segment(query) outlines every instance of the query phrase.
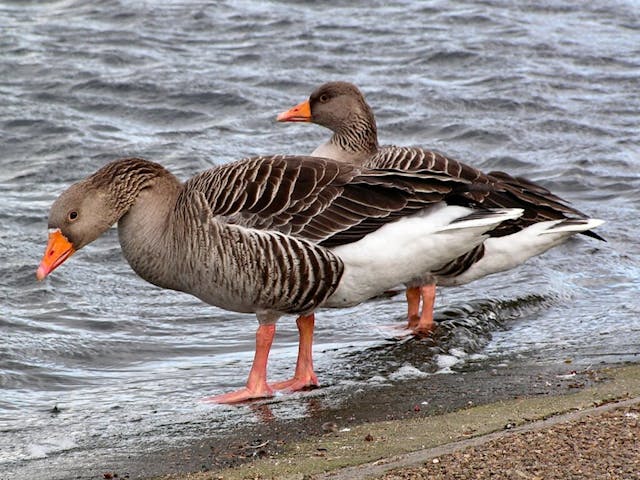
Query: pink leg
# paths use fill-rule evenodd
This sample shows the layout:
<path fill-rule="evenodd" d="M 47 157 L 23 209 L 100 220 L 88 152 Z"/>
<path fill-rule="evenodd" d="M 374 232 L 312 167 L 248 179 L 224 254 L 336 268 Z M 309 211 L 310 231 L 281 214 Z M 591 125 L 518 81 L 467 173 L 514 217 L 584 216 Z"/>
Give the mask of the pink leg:
<path fill-rule="evenodd" d="M 433 314 L 436 292 L 436 284 L 428 284 L 420 287 L 420 290 L 422 298 L 422 312 L 416 325 L 412 329 L 415 335 L 424 335 L 429 333 L 435 329 L 435 324 L 433 318 Z"/>
<path fill-rule="evenodd" d="M 276 330 L 275 324 L 269 325 L 260 325 L 256 333 L 256 349 L 253 364 L 247 382 L 246 387 L 237 391 L 211 397 L 204 399 L 206 401 L 216 403 L 235 403 L 253 399 L 269 397 L 273 396 L 273 391 L 267 384 L 266 380 L 267 376 L 267 360 Z"/>
<path fill-rule="evenodd" d="M 275 383 L 269 386 L 276 390 L 299 391 L 311 387 L 315 387 L 319 385 L 317 377 L 313 370 L 312 349 L 314 325 L 315 321 L 314 314 L 304 316 L 300 316 L 297 320 L 297 324 L 299 333 L 299 349 L 295 373 L 292 379 Z"/>
<path fill-rule="evenodd" d="M 420 317 L 419 313 L 420 307 L 420 297 L 421 293 L 419 287 L 409 287 L 406 291 L 406 295 L 408 307 L 408 320 L 407 329 L 413 330 L 418 324 Z"/>

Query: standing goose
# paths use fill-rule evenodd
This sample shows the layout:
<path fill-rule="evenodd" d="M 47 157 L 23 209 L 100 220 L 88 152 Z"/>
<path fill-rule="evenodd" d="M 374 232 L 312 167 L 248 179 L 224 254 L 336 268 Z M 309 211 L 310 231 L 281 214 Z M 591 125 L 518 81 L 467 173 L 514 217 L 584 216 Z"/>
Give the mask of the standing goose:
<path fill-rule="evenodd" d="M 436 284 L 445 286 L 460 285 L 488 275 L 513 268 L 563 242 L 577 232 L 603 241 L 600 236 L 590 230 L 602 224 L 603 220 L 591 219 L 545 188 L 523 178 L 511 176 L 503 172 L 483 173 L 479 170 L 435 152 L 420 148 L 389 146 L 379 146 L 375 118 L 372 110 L 357 87 L 349 82 L 328 82 L 316 89 L 306 101 L 278 115 L 277 120 L 281 122 L 310 122 L 329 128 L 334 133 L 329 140 L 315 149 L 312 155 L 325 157 L 369 168 L 395 168 L 409 171 L 424 170 L 441 173 L 487 186 L 485 191 L 466 194 L 479 205 L 488 208 L 521 208 L 525 212 L 520 218 L 502 224 L 491 232 L 489 239 L 443 267 L 424 276 L 425 284 L 409 284 L 406 292 L 408 304 L 408 327 L 416 333 L 427 333 L 434 328 L 433 311 Z"/>
<path fill-rule="evenodd" d="M 319 307 L 341 307 L 355 305 L 396 285 L 418 277 L 425 271 L 441 268 L 449 261 L 484 241 L 487 232 L 503 221 L 518 218 L 522 210 L 474 210 L 464 205 L 466 192 L 475 188 L 470 182 L 436 173 L 362 169 L 345 163 L 320 158 L 275 156 L 254 158 L 216 167 L 194 176 L 183 184 L 161 165 L 138 158 L 116 160 L 64 191 L 53 204 L 48 218 L 49 240 L 36 277 L 42 280 L 78 250 L 95 240 L 116 222 L 124 257 L 139 276 L 157 286 L 193 294 L 205 302 L 229 310 L 256 314 L 259 323 L 254 361 L 245 389 L 210 398 L 213 402 L 230 403 L 272 395 L 273 388 L 299 389 L 317 383 L 312 363 L 313 311 Z M 265 369 L 278 318 L 284 314 L 299 314 L 300 344 L 295 378 L 269 387 Z"/>

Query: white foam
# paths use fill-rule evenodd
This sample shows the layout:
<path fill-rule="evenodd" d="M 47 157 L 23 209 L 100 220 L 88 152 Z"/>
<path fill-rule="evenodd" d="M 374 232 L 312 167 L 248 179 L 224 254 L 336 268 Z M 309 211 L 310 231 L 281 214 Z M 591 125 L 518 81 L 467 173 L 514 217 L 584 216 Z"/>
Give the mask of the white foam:
<path fill-rule="evenodd" d="M 413 366 L 409 364 L 405 364 L 396 371 L 389 375 L 390 380 L 404 380 L 414 378 L 423 378 L 429 376 L 430 374 L 422 371 Z"/>
<path fill-rule="evenodd" d="M 439 354 L 435 358 L 438 368 L 438 373 L 452 373 L 451 367 L 461 362 L 461 359 L 458 357 L 453 355 Z"/>
<path fill-rule="evenodd" d="M 485 360 L 488 358 L 489 358 L 487 354 L 481 353 L 472 353 L 474 354 L 470 354 L 468 358 L 471 360 L 475 360 L 476 361 L 481 360 Z"/>
<path fill-rule="evenodd" d="M 370 384 L 371 383 L 383 385 L 388 383 L 388 380 L 383 376 L 379 375 L 375 375 L 369 379 Z"/>
<path fill-rule="evenodd" d="M 449 350 L 449 354 L 459 358 L 467 357 L 468 354 L 462 349 L 453 347 Z"/>
<path fill-rule="evenodd" d="M 33 445 L 29 445 L 27 449 L 27 459 L 39 459 L 46 458 L 48 452 L 47 448 L 42 445 L 37 444 Z"/>
<path fill-rule="evenodd" d="M 47 442 L 35 443 L 27 446 L 27 459 L 41 459 L 46 458 L 53 453 L 57 453 L 75 448 L 79 445 L 68 437 L 50 437 Z"/>

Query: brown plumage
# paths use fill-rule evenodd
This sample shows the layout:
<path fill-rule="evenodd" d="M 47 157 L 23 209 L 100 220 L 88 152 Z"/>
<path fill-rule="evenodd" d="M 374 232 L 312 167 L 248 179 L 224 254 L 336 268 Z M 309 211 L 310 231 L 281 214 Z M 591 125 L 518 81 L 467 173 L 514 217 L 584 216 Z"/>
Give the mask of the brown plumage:
<path fill-rule="evenodd" d="M 318 306 L 332 307 L 356 304 L 423 272 L 420 266 L 412 271 L 397 268 L 387 262 L 381 272 L 375 271 L 376 249 L 384 239 L 378 232 L 383 226 L 394 225 L 388 232 L 403 239 L 400 218 L 424 228 L 424 235 L 409 245 L 423 253 L 437 251 L 428 259 L 429 265 L 440 266 L 483 241 L 485 233 L 503 220 L 520 215 L 521 211 L 475 212 L 459 205 L 447 210 L 446 199 L 459 197 L 469 186 L 467 181 L 436 173 L 389 170 L 369 170 L 332 160 L 312 157 L 275 156 L 251 158 L 213 168 L 189 179 L 184 184 L 160 165 L 136 157 L 113 161 L 88 178 L 71 186 L 54 202 L 49 216 L 50 242 L 37 274 L 42 279 L 76 251 L 94 240 L 116 222 L 124 256 L 139 276 L 156 285 L 193 294 L 207 303 L 238 312 L 255 312 L 259 321 L 256 361 L 246 390 L 214 400 L 231 402 L 271 394 L 266 382 L 266 360 L 278 317 L 288 313 L 308 318 Z M 310 365 L 311 330 L 307 319 L 305 340 Z M 374 235 L 376 241 L 349 246 Z M 361 261 L 363 254 L 375 263 Z M 430 220 L 433 211 L 435 223 Z"/>
<path fill-rule="evenodd" d="M 392 168 L 412 172 L 432 172 L 468 182 L 468 187 L 460 195 L 467 204 L 488 208 L 520 208 L 525 212 L 521 217 L 503 223 L 488 234 L 495 239 L 505 237 L 505 242 L 493 241 L 483 246 L 478 246 L 443 267 L 431 272 L 434 280 L 441 284 L 460 284 L 513 267 L 561 242 L 573 234 L 580 233 L 597 239 L 604 240 L 590 229 L 603 222 L 591 219 L 545 188 L 528 180 L 501 172 L 492 172 L 488 174 L 437 152 L 416 147 L 379 146 L 375 118 L 372 110 L 357 87 L 349 82 L 329 82 L 316 89 L 307 100 L 278 116 L 278 121 L 312 122 L 330 129 L 334 133 L 329 140 L 315 149 L 312 155 L 322 156 L 369 168 Z M 420 327 L 427 325 L 433 329 L 431 314 L 423 311 Z M 417 296 L 411 293 L 409 317 L 414 316 L 412 304 Z M 512 251 L 518 241 L 524 253 Z"/>
<path fill-rule="evenodd" d="M 486 174 L 476 168 L 453 159 L 435 151 L 416 147 L 379 146 L 375 116 L 360 90 L 352 83 L 337 81 L 323 84 L 311 94 L 308 101 L 311 117 L 307 120 L 332 130 L 333 134 L 330 140 L 311 154 L 335 159 L 370 168 L 391 168 L 412 171 L 426 170 L 445 174 L 475 184 L 475 188 L 466 193 L 466 197 L 488 208 L 524 208 L 523 216 L 493 231 L 491 236 L 499 236 L 511 233 L 537 222 L 570 218 L 588 218 L 585 214 L 572 207 L 568 203 L 545 188 L 522 177 L 514 177 L 504 172 L 491 172 Z M 603 240 L 599 235 L 591 231 L 579 233 Z"/>

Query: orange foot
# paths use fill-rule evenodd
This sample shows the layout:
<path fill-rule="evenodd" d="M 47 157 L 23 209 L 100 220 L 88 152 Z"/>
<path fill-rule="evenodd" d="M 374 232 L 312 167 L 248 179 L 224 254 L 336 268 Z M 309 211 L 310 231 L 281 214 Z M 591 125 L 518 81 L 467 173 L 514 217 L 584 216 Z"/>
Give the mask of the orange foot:
<path fill-rule="evenodd" d="M 204 398 L 203 401 L 206 402 L 222 404 L 233 404 L 257 399 L 274 397 L 273 391 L 269 386 L 265 385 L 266 388 L 264 388 L 257 390 L 251 390 L 246 387 L 242 389 L 232 392 L 215 396 Z"/>
<path fill-rule="evenodd" d="M 420 308 L 421 292 L 419 287 L 409 287 L 406 291 L 406 295 L 408 307 L 407 319 L 408 317 L 407 329 L 412 330 L 416 327 L 419 322 L 420 318 Z"/>
<path fill-rule="evenodd" d="M 237 403 L 262 398 L 268 398 L 273 396 L 273 391 L 268 385 L 266 380 L 267 376 L 267 361 L 269 353 L 275 333 L 275 324 L 268 325 L 260 325 L 256 333 L 256 349 L 253 364 L 245 388 L 232 392 L 203 399 L 203 401 L 215 403 L 228 404 Z"/>
<path fill-rule="evenodd" d="M 420 337 L 424 337 L 430 335 L 435 329 L 435 324 L 432 320 L 432 322 L 424 324 L 418 323 L 415 327 L 411 328 L 413 335 Z"/>
<path fill-rule="evenodd" d="M 435 290 L 435 284 L 429 284 L 419 287 L 418 293 L 422 301 L 422 313 L 418 316 L 415 311 L 409 310 L 409 317 L 408 328 L 417 336 L 424 336 L 428 335 L 435 330 L 435 325 L 433 317 L 433 311 L 436 291 Z M 415 298 L 415 291 L 411 295 Z M 407 296 L 409 299 L 409 292 Z"/>
<path fill-rule="evenodd" d="M 423 309 L 422 315 L 419 317 L 414 319 L 414 321 L 410 323 L 409 328 L 415 336 L 422 337 L 427 336 L 433 332 L 437 328 L 433 318 L 433 309 Z"/>
<path fill-rule="evenodd" d="M 412 315 L 408 317 L 408 320 L 406 328 L 409 330 L 414 330 L 418 325 L 420 320 L 420 316 L 418 315 Z"/>
<path fill-rule="evenodd" d="M 297 324 L 299 332 L 299 347 L 295 373 L 293 378 L 289 380 L 274 383 L 269 386 L 275 390 L 293 392 L 318 387 L 319 385 L 317 377 L 313 369 L 312 352 L 313 333 L 315 320 L 314 314 L 300 316 L 297 320 Z"/>
<path fill-rule="evenodd" d="M 282 391 L 293 392 L 311 389 L 319 387 L 319 383 L 316 375 L 312 370 L 309 374 L 299 376 L 297 375 L 291 379 L 270 384 L 270 386 L 273 390 Z"/>

